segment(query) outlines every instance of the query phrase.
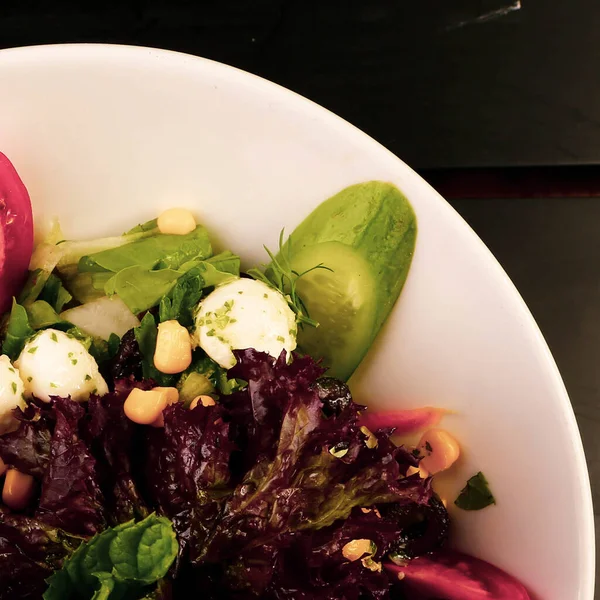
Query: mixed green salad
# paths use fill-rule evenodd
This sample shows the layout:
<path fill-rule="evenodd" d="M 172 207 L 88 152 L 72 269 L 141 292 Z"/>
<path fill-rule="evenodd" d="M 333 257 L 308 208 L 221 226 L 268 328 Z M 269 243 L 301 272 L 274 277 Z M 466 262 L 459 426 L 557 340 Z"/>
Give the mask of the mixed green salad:
<path fill-rule="evenodd" d="M 229 250 L 215 253 L 208 230 L 187 210 L 174 208 L 118 236 L 93 240 L 65 240 L 58 223 L 34 249 L 32 212 L 28 192 L 8 159 L 0 154 L 0 485 L 2 500 L 0 507 L 0 598 L 89 599 L 289 599 L 522 600 L 530 597 L 519 582 L 493 565 L 447 548 L 450 521 L 445 502 L 432 488 L 432 476 L 453 466 L 460 453 L 458 441 L 438 425 L 445 411 L 432 408 L 376 413 L 354 402 L 347 383 L 382 327 L 406 281 L 417 239 L 416 217 L 409 203 L 394 185 L 377 181 L 354 185 L 325 201 L 286 239 L 282 232 L 277 252 L 267 251 L 267 264 L 241 273 L 239 256 Z M 483 473 L 477 473 L 454 502 L 463 510 L 479 510 L 495 503 Z M 397 433 L 423 435 L 414 447 L 393 443 Z"/>

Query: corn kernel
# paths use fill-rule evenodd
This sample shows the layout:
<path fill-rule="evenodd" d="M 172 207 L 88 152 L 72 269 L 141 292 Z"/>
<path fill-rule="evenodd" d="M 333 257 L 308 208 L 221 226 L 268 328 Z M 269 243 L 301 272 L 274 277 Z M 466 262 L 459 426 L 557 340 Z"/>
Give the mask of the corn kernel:
<path fill-rule="evenodd" d="M 200 402 L 203 407 L 213 406 L 216 404 L 215 400 L 211 396 L 205 395 L 200 395 L 193 399 L 189 406 L 191 410 L 197 407 Z"/>
<path fill-rule="evenodd" d="M 165 407 L 176 403 L 180 401 L 179 394 L 177 388 L 171 387 L 156 387 L 151 391 L 157 391 L 166 395 L 166 405 Z M 163 409 L 158 416 L 150 425 L 157 428 L 164 427 L 164 420 Z"/>
<path fill-rule="evenodd" d="M 165 211 L 157 218 L 157 225 L 161 233 L 165 234 L 180 235 L 185 235 L 192 232 L 196 228 L 197 224 L 193 215 L 189 210 L 180 208 L 173 208 Z"/>
<path fill-rule="evenodd" d="M 142 390 L 136 387 L 131 391 L 124 404 L 124 410 L 125 414 L 129 419 L 138 424 L 147 425 L 153 424 L 162 417 L 162 412 L 167 405 L 178 399 L 178 393 L 176 388 L 162 388 L 158 387 L 151 390 Z"/>
<path fill-rule="evenodd" d="M 191 364 L 192 358 L 192 346 L 190 336 L 186 328 L 182 326 L 175 320 L 171 320 L 159 324 L 154 359 L 154 365 L 159 371 L 169 374 L 174 374 L 182 372 Z"/>
<path fill-rule="evenodd" d="M 5 505 L 14 510 L 22 510 L 26 508 L 32 499 L 35 492 L 35 482 L 33 477 L 14 469 L 9 469 L 6 474 L 2 495 L 2 500 Z"/>
<path fill-rule="evenodd" d="M 359 559 L 365 555 L 373 553 L 373 542 L 368 539 L 356 539 L 346 543 L 342 549 L 342 554 L 348 561 L 353 562 Z"/>
<path fill-rule="evenodd" d="M 453 465 L 460 456 L 460 448 L 458 443 L 453 436 L 443 429 L 431 429 L 423 434 L 418 446 L 422 458 L 420 462 L 420 468 L 424 469 L 433 475 L 434 474 L 447 469 Z"/>
<path fill-rule="evenodd" d="M 411 466 L 409 467 L 408 467 L 406 475 L 407 477 L 415 474 L 418 473 L 422 479 L 427 479 L 425 478 L 429 477 L 429 472 L 421 466 L 417 467 Z"/>

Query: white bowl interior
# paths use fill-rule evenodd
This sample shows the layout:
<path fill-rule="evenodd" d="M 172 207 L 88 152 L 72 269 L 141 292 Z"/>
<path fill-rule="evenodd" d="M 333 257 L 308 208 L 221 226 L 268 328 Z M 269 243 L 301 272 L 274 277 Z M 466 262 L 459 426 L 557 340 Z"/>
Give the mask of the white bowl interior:
<path fill-rule="evenodd" d="M 417 251 L 405 290 L 380 338 L 353 380 L 356 399 L 380 407 L 442 406 L 457 411 L 443 423 L 462 441 L 463 456 L 442 490 L 451 502 L 468 477 L 483 469 L 499 504 L 480 512 L 466 513 L 453 509 L 455 544 L 500 566 L 519 577 L 537 597 L 547 600 L 591 599 L 593 595 L 594 543 L 590 489 L 580 438 L 565 389 L 544 340 L 514 287 L 478 238 L 442 198 L 402 162 L 365 135 L 327 111 L 275 85 L 223 65 L 183 55 L 139 48 L 63 45 L 0 52 L 0 149 L 14 161 L 31 193 L 38 225 L 57 215 L 67 235 L 78 238 L 115 233 L 172 206 L 191 206 L 223 245 L 241 254 L 246 264 L 263 261 L 262 243 L 275 247 L 281 227 L 290 231 L 317 204 L 346 185 L 373 178 L 394 182 L 411 199 L 419 220 Z"/>

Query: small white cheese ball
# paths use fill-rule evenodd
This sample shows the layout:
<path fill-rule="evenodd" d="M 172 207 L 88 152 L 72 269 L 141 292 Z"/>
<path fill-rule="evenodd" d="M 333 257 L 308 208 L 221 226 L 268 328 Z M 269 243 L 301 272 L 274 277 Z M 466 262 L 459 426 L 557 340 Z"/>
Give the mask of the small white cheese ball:
<path fill-rule="evenodd" d="M 108 387 L 99 372 L 97 363 L 80 341 L 58 330 L 48 329 L 39 333 L 26 343 L 16 363 L 24 385 L 26 398 L 34 396 L 44 401 L 50 401 L 50 396 L 70 397 L 75 401 L 86 401 L 92 393 L 103 395 L 108 392 Z"/>
<path fill-rule="evenodd" d="M 0 355 L 0 435 L 7 432 L 15 429 L 18 423 L 11 412 L 16 408 L 25 408 L 24 391 L 24 386 L 17 368 L 12 365 L 9 359 L 6 355 Z"/>
<path fill-rule="evenodd" d="M 259 281 L 245 278 L 240 279 L 221 285 L 200 302 L 196 318 L 195 341 L 214 361 L 224 368 L 231 368 L 236 362 L 232 350 L 251 348 L 267 353 L 274 357 L 278 357 L 284 349 L 289 353 L 296 348 L 297 329 L 295 315 L 280 292 Z"/>

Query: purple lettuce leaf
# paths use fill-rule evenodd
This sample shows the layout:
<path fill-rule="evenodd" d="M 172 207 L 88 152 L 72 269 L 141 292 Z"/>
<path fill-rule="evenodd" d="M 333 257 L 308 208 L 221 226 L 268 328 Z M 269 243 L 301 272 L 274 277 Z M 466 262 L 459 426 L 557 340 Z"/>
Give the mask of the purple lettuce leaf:
<path fill-rule="evenodd" d="M 349 518 L 324 529 L 309 531 L 293 536 L 292 542 L 279 553 L 274 568 L 273 578 L 265 594 L 265 599 L 317 599 L 326 600 L 334 598 L 349 600 L 387 598 L 389 589 L 389 577 L 381 571 L 367 569 L 361 560 L 349 561 L 343 556 L 342 550 L 347 543 L 359 539 L 369 539 L 376 545 L 376 551 L 372 558 L 377 564 L 382 560 L 400 532 L 400 528 L 378 515 L 376 511 L 365 512 L 355 508 Z"/>
<path fill-rule="evenodd" d="M 159 511 L 172 519 L 180 542 L 180 565 L 184 554 L 193 561 L 221 515 L 223 499 L 231 493 L 229 461 L 234 447 L 229 440 L 229 425 L 224 421 L 225 412 L 222 406 L 217 405 L 206 407 L 199 405 L 191 411 L 180 404 L 175 404 L 164 410 L 164 429 L 147 429 L 145 488 Z"/>
<path fill-rule="evenodd" d="M 248 387 L 225 400 L 231 427 L 230 431 L 243 459 L 237 464 L 241 479 L 227 500 L 217 524 L 203 546 L 196 562 L 207 579 L 216 581 L 215 589 L 229 589 L 232 598 L 264 592 L 266 598 L 381 598 L 390 589 L 387 577 L 344 559 L 340 548 L 355 537 L 374 539 L 380 556 L 389 550 L 401 532 L 401 523 L 393 519 L 384 519 L 378 511 L 361 512 L 377 505 L 390 504 L 417 506 L 428 503 L 432 495 L 429 481 L 416 476 L 406 476 L 408 468 L 419 463 L 410 452 L 390 442 L 391 430 L 381 430 L 372 434 L 362 429 L 359 420 L 360 406 L 350 403 L 327 415 L 314 383 L 323 371 L 309 358 L 296 359 L 288 366 L 283 355 L 277 361 L 252 349 L 235 353 L 238 363 L 230 375 L 248 380 Z M 300 574 L 299 562 L 304 562 L 309 572 Z"/>
<path fill-rule="evenodd" d="M 39 479 L 43 477 L 49 461 L 52 433 L 54 428 L 55 418 L 51 405 L 35 401 L 31 401 L 23 411 L 17 407 L 13 413 L 20 423 L 19 428 L 15 431 L 0 436 L 0 457 L 4 463 Z"/>
<path fill-rule="evenodd" d="M 140 491 L 136 475 L 142 469 L 144 434 L 144 429 L 127 418 L 123 410 L 124 402 L 134 386 L 146 389 L 150 387 L 149 383 L 135 383 L 129 379 L 114 382 L 114 391 L 102 397 L 92 396 L 88 404 L 88 413 L 81 427 L 82 436 L 96 459 L 97 480 L 105 500 L 106 517 L 112 526 L 133 519 L 144 518 L 150 513 Z"/>
<path fill-rule="evenodd" d="M 116 355 L 109 361 L 101 365 L 102 374 L 109 383 L 125 379 L 133 379 L 141 381 L 143 377 L 142 362 L 143 358 L 133 328 L 123 335 Z"/>
<path fill-rule="evenodd" d="M 71 536 L 36 519 L 19 514 L 13 514 L 0 507 L 0 558 L 2 565 L 0 572 L 0 600 L 17 598 L 30 599 L 39 599 L 46 588 L 45 578 L 61 567 L 63 559 L 72 553 L 79 543 L 79 539 Z"/>
<path fill-rule="evenodd" d="M 97 481 L 96 462 L 85 443 L 79 438 L 78 431 L 79 423 L 85 413 L 84 408 L 70 399 L 54 398 L 53 405 L 56 421 L 51 442 L 49 462 L 43 478 L 39 504 L 36 514 L 37 518 L 47 524 L 75 534 L 92 535 L 104 527 L 103 500 Z"/>
<path fill-rule="evenodd" d="M 244 390 L 222 399 L 230 413 L 232 438 L 241 450 L 240 471 L 245 472 L 256 464 L 263 457 L 273 459 L 287 404 L 297 390 L 306 390 L 325 370 L 308 357 L 304 358 L 296 357 L 291 364 L 287 365 L 285 352 L 275 361 L 267 354 L 251 349 L 233 351 L 238 363 L 228 372 L 228 376 L 248 382 L 248 387 Z"/>

